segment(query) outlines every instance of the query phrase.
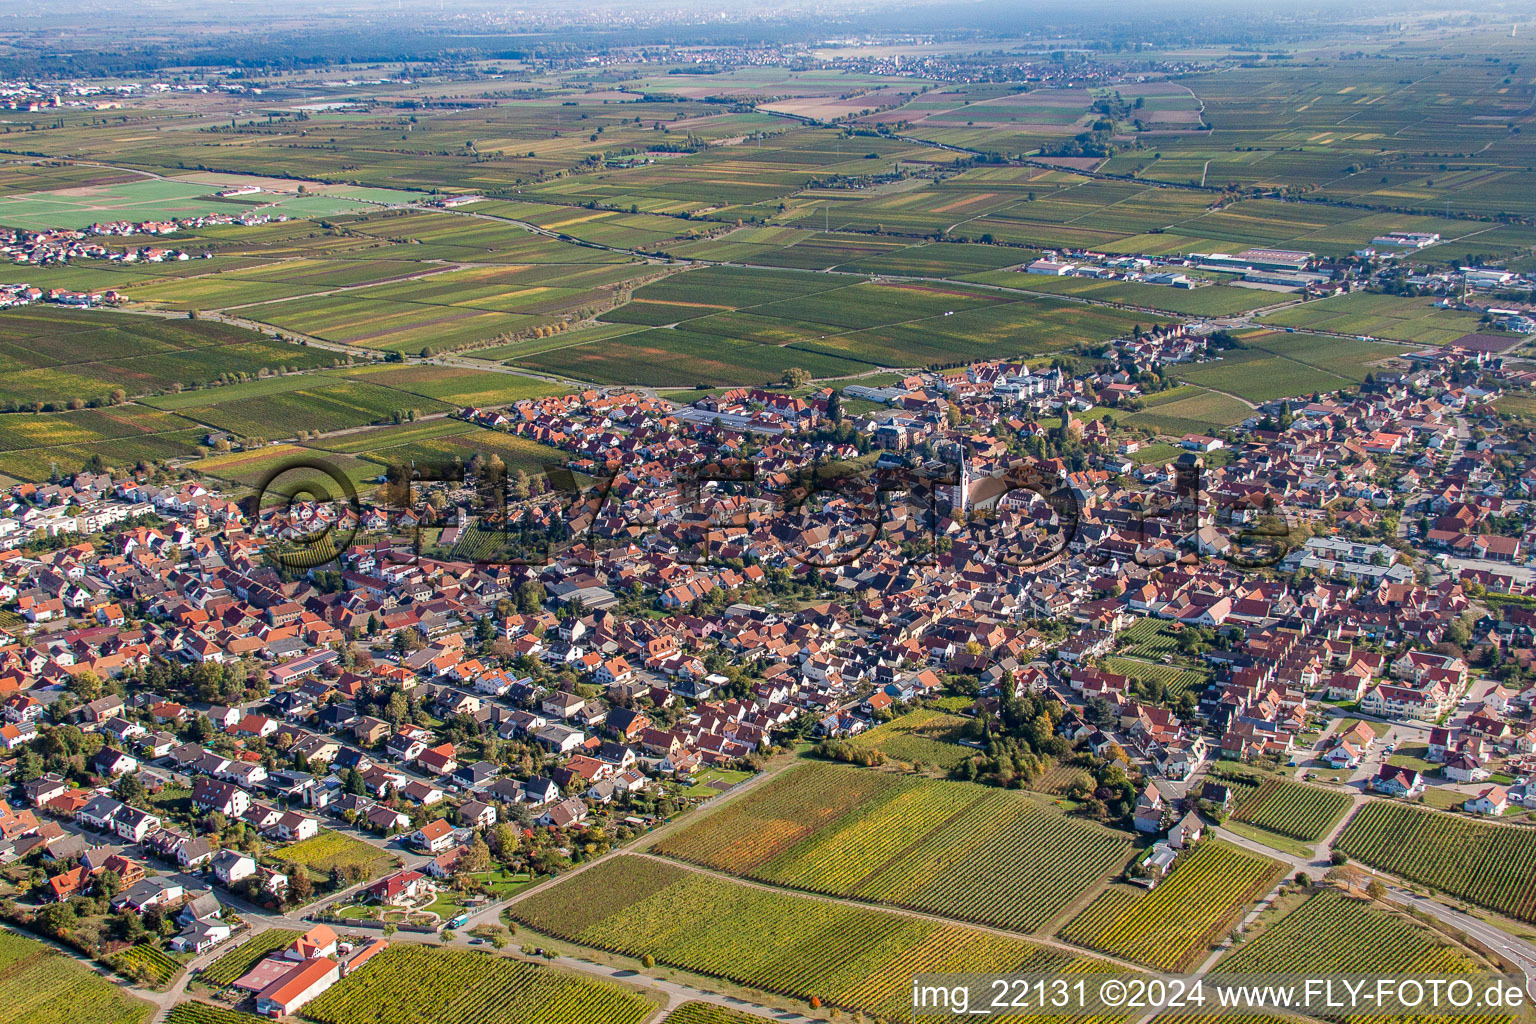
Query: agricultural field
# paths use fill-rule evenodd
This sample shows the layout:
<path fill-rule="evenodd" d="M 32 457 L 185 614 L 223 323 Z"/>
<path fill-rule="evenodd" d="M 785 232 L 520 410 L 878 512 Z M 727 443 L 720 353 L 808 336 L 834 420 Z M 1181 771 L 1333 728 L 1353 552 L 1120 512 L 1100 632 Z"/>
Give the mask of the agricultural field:
<path fill-rule="evenodd" d="M 1018 931 L 1037 929 L 1122 867 L 1130 852 L 1125 837 L 1092 824 L 1067 818 L 1024 797 L 970 784 L 894 775 L 839 765 L 810 764 L 798 767 L 656 845 L 656 852 L 767 883 L 907 908 Z"/>
<path fill-rule="evenodd" d="M 657 860 L 627 855 L 608 859 L 510 906 L 508 914 L 531 928 L 576 943 L 628 956 L 654 955 L 656 962 L 798 999 L 819 998 L 823 1005 L 904 1022 L 912 1022 L 911 977 L 922 972 L 1094 971 L 1112 969 L 1107 964 L 1028 941 L 896 913 L 746 885 Z M 697 925 L 707 916 L 709 928 Z"/>
<path fill-rule="evenodd" d="M 198 1001 L 189 1001 L 175 1004 L 168 1012 L 165 1018 L 165 1024 L 258 1024 L 265 1019 L 251 1014 L 238 1011 L 214 1004 Z"/>
<path fill-rule="evenodd" d="M 1178 387 L 1147 397 L 1144 409 L 1117 415 L 1117 423 L 1127 427 L 1146 429 L 1163 436 L 1177 438 L 1189 433 L 1206 434 L 1215 429 L 1236 425 L 1253 414 L 1253 409 L 1241 400 L 1220 392 L 1203 388 Z"/>
<path fill-rule="evenodd" d="M 0 930 L 0 1001 L 7 1019 L 42 1024 L 148 1024 L 156 1009 L 153 1005 L 129 994 L 85 965 L 41 942 L 6 930 Z"/>
<path fill-rule="evenodd" d="M 1219 972 L 1265 974 L 1333 974 L 1447 977 L 1490 969 L 1489 965 L 1467 950 L 1450 944 L 1444 937 L 1404 915 L 1368 900 L 1347 896 L 1330 889 L 1316 892 L 1256 937 L 1226 954 L 1214 968 Z M 1510 1019 L 1499 1014 L 1469 1020 L 1493 1021 Z"/>
<path fill-rule="evenodd" d="M 1330 391 L 1362 382 L 1371 371 L 1391 368 L 1392 359 L 1407 350 L 1407 346 L 1345 339 L 1285 334 L 1281 332 L 1262 332 L 1242 338 L 1245 348 L 1225 351 L 1216 361 L 1179 366 L 1175 372 L 1180 380 L 1226 393 L 1249 402 L 1258 403 L 1284 398 L 1304 396 L 1321 391 Z"/>
<path fill-rule="evenodd" d="M 1536 830 L 1484 822 L 1374 799 L 1357 810 L 1333 846 L 1363 863 L 1407 880 L 1423 884 L 1523 921 L 1536 923 Z"/>
<path fill-rule="evenodd" d="M 360 872 L 362 877 L 370 878 L 384 873 L 398 866 L 398 859 L 368 843 L 336 831 L 321 829 L 317 835 L 277 850 L 277 856 L 286 863 L 307 868 L 311 873 L 326 874 L 335 869 Z"/>
<path fill-rule="evenodd" d="M 1283 301 L 1284 297 L 1266 291 L 1215 284 L 1189 289 L 1141 283 L 1077 277 L 1053 277 L 1005 271 L 968 275 L 965 280 L 989 283 L 1019 289 L 1087 298 L 1099 302 L 1117 304 L 1189 316 L 1224 316 L 1246 312 Z"/>
<path fill-rule="evenodd" d="M 1349 335 L 1377 337 L 1424 345 L 1442 345 L 1479 329 L 1479 316 L 1475 313 L 1433 308 L 1433 298 L 1357 292 L 1291 306 L 1263 316 L 1263 321 L 1276 326 L 1302 328 Z"/>
<path fill-rule="evenodd" d="M 1229 931 L 1254 899 L 1266 892 L 1283 873 L 1283 865 L 1224 842 L 1208 839 L 1182 858 L 1170 874 L 1149 892 L 1126 886 L 1107 889 L 1096 900 L 1058 932 L 1061 939 L 1167 971 L 1184 970 L 1196 963 L 1209 947 Z"/>
<path fill-rule="evenodd" d="M 204 320 L 166 319 L 100 310 L 69 310 L 57 307 L 28 306 L 0 312 L 0 410 L 51 402 L 62 408 L 68 401 L 102 399 L 119 388 L 129 397 L 208 383 L 233 374 L 251 374 L 283 368 L 308 369 L 332 364 L 334 354 L 280 342 L 246 329 Z"/>
<path fill-rule="evenodd" d="M 104 960 L 117 973 L 155 990 L 163 990 L 183 972 L 184 964 L 156 947 L 145 943 L 125 947 Z"/>
<path fill-rule="evenodd" d="M 953 769 L 973 757 L 977 751 L 972 748 L 959 745 L 956 741 L 958 730 L 966 724 L 966 720 L 955 716 L 919 708 L 854 738 L 853 744 L 858 747 L 878 750 L 892 760 L 910 764 L 921 762 L 945 770 Z"/>
<path fill-rule="evenodd" d="M 0 413 L 0 471 L 15 478 L 38 481 L 49 479 L 55 467 L 62 473 L 73 472 L 94 456 L 106 466 L 131 468 L 141 461 L 148 462 L 196 453 L 206 430 L 189 418 L 127 405 L 105 409 L 88 409 L 62 413 Z"/>
<path fill-rule="evenodd" d="M 1176 699 L 1183 691 L 1193 689 L 1198 691 L 1204 688 L 1211 678 L 1207 672 L 1164 663 L 1154 663 L 1130 658 L 1110 656 L 1101 660 L 1101 665 L 1104 669 L 1135 679 L 1154 681 L 1167 687 L 1170 698 Z"/>
<path fill-rule="evenodd" d="M 507 372 L 488 373 L 484 370 L 472 368 L 421 366 L 400 367 L 386 364 L 361 368 L 347 372 L 349 378 L 461 407 L 507 405 L 525 399 L 546 397 L 568 393 L 570 389 L 547 381 Z"/>
<path fill-rule="evenodd" d="M 1120 652 L 1128 656 L 1144 658 L 1160 662 L 1175 649 L 1180 627 L 1174 623 L 1148 616 L 1139 619 L 1130 627 L 1122 631 L 1117 638 L 1117 643 L 1128 641 L 1126 646 L 1119 648 Z"/>
<path fill-rule="evenodd" d="M 1231 811 L 1232 819 L 1303 842 L 1312 843 L 1323 839 L 1353 806 L 1348 794 L 1304 784 L 1278 776 L 1264 776 L 1233 767 L 1220 766 L 1212 772 L 1233 790 L 1234 801 Z"/>
<path fill-rule="evenodd" d="M 198 981 L 214 988 L 226 987 L 250 971 L 252 967 L 269 954 L 287 946 L 301 935 L 299 931 L 280 929 L 268 929 L 251 936 L 240 945 L 219 957 L 198 974 Z"/>
<path fill-rule="evenodd" d="M 761 1017 L 714 1003 L 696 1002 L 686 1002 L 677 1007 L 663 1020 L 661 1024 L 759 1024 Z"/>
<path fill-rule="evenodd" d="M 319 1024 L 583 1024 L 640 1024 L 657 1011 L 657 997 L 610 981 L 482 952 L 450 950 L 405 943 L 393 945 L 304 1007 L 302 1016 Z"/>
<path fill-rule="evenodd" d="M 659 386 L 755 384 L 778 379 L 789 366 L 805 368 L 816 378 L 848 377 L 879 367 L 916 367 L 973 359 L 1037 355 L 1124 334 L 1136 323 L 1161 323 L 1161 318 L 1060 301 L 932 282 L 868 281 L 787 271 L 705 267 L 637 289 L 631 302 L 601 315 L 602 321 L 653 328 L 519 355 L 513 364 L 602 383 L 636 383 Z"/>
<path fill-rule="evenodd" d="M 292 390 L 242 397 L 231 397 L 218 392 L 205 392 L 215 403 L 182 410 L 187 417 L 242 437 L 272 438 L 293 436 L 298 431 L 330 431 L 389 422 L 413 411 L 419 415 L 453 411 L 454 405 L 361 380 L 339 380 L 323 374 L 303 378 L 306 386 Z"/>

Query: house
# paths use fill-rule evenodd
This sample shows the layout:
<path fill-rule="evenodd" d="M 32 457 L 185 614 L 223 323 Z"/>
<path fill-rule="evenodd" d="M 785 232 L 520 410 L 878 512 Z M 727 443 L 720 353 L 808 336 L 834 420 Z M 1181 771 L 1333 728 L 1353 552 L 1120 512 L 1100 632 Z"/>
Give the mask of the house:
<path fill-rule="evenodd" d="M 222 908 L 216 895 L 209 889 L 192 896 L 177 912 L 175 918 L 177 923 L 185 925 L 204 920 L 208 920 L 220 917 L 222 913 Z"/>
<path fill-rule="evenodd" d="M 462 825 L 472 828 L 484 828 L 495 824 L 497 820 L 497 812 L 494 805 L 480 801 L 467 801 L 460 805 L 457 811 L 459 821 Z"/>
<path fill-rule="evenodd" d="M 231 783 L 200 777 L 194 784 L 191 800 L 193 806 L 206 813 L 215 811 L 222 814 L 227 818 L 237 818 L 244 814 L 252 806 L 249 794 Z"/>
<path fill-rule="evenodd" d="M 580 798 L 570 797 L 549 808 L 536 819 L 536 824 L 546 827 L 559 828 L 567 828 L 580 823 L 588 817 L 588 808 Z"/>
<path fill-rule="evenodd" d="M 458 763 L 455 758 L 455 750 L 452 743 L 444 743 L 438 746 L 423 750 L 416 758 L 418 765 L 426 772 L 436 775 L 449 775 L 457 769 Z"/>
<path fill-rule="evenodd" d="M 261 991 L 256 998 L 257 1013 L 275 1018 L 293 1015 L 304 1005 L 324 992 L 340 978 L 340 964 L 328 958 L 316 958 L 297 964 Z"/>
<path fill-rule="evenodd" d="M 431 854 L 437 854 L 454 844 L 455 837 L 453 826 L 445 819 L 436 819 L 417 830 L 411 837 L 412 844 Z"/>
<path fill-rule="evenodd" d="M 1324 755 L 1324 760 L 1335 769 L 1354 768 L 1360 766 L 1361 750 L 1347 740 L 1341 740 Z"/>
<path fill-rule="evenodd" d="M 319 820 L 290 810 L 282 815 L 271 829 L 277 837 L 283 840 L 295 842 L 314 837 L 319 832 Z"/>
<path fill-rule="evenodd" d="M 25 799 L 31 806 L 38 807 L 43 806 L 64 795 L 68 787 L 62 776 L 50 773 L 39 778 L 23 783 L 22 789 Z"/>
<path fill-rule="evenodd" d="M 103 747 L 91 760 L 92 769 L 102 776 L 113 777 L 135 771 L 139 768 L 138 760 L 125 752 L 109 747 Z"/>
<path fill-rule="evenodd" d="M 217 880 L 227 888 L 231 887 L 256 873 L 257 865 L 254 859 L 237 851 L 225 849 L 215 854 L 210 862 L 210 869 Z"/>
<path fill-rule="evenodd" d="M 1493 773 L 1476 757 L 1469 752 L 1458 752 L 1447 757 L 1441 771 L 1447 779 L 1462 783 L 1469 783 L 1487 781 Z"/>
<path fill-rule="evenodd" d="M 1181 850 L 1199 841 L 1203 834 L 1203 823 L 1197 814 L 1192 811 L 1186 813 L 1168 832 L 1168 843 L 1174 850 Z"/>
<path fill-rule="evenodd" d="M 287 959 L 300 962 L 318 957 L 332 957 L 337 954 L 338 936 L 332 928 L 323 923 L 316 925 L 286 948 L 282 955 Z"/>
<path fill-rule="evenodd" d="M 1509 802 L 1509 795 L 1506 789 L 1500 786 L 1489 786 L 1479 792 L 1476 797 L 1465 802 L 1464 806 L 1467 811 L 1478 814 L 1495 816 L 1502 815 L 1508 810 Z"/>
<path fill-rule="evenodd" d="M 1138 797 L 1134 809 L 1133 824 L 1137 831 L 1148 833 L 1161 831 L 1165 804 L 1163 796 L 1157 786 L 1149 783 Z"/>
<path fill-rule="evenodd" d="M 1420 772 L 1397 766 L 1385 765 L 1370 782 L 1370 786 L 1374 791 L 1388 796 L 1413 797 L 1423 793 L 1426 786 Z"/>
<path fill-rule="evenodd" d="M 184 890 L 182 884 L 163 877 L 144 879 L 129 886 L 111 900 L 114 909 L 121 909 L 125 907 L 137 913 L 141 913 L 152 907 L 169 905 L 182 896 Z"/>
<path fill-rule="evenodd" d="M 185 926 L 181 932 L 170 940 L 168 944 L 172 950 L 179 952 L 201 953 L 228 939 L 232 933 L 232 926 L 216 918 L 211 920 L 196 920 Z"/>
<path fill-rule="evenodd" d="M 410 869 L 401 869 L 371 884 L 364 889 L 364 893 L 376 902 L 392 905 L 405 904 L 435 890 L 433 884 L 423 873 Z"/>

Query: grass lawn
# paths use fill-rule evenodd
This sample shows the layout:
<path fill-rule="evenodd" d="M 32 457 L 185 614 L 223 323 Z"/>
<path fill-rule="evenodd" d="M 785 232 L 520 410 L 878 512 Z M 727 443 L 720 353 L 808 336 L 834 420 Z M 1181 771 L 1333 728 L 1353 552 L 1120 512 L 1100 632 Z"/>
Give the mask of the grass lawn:
<path fill-rule="evenodd" d="M 441 920 L 445 923 L 465 910 L 464 894 L 446 891 L 438 894 L 437 898 L 430 904 L 423 908 L 424 911 L 437 914 Z"/>
<path fill-rule="evenodd" d="M 474 874 L 470 876 L 474 881 L 487 885 L 494 900 L 508 897 L 540 880 L 539 876 L 535 876 L 528 872 L 513 872 L 503 868 Z"/>
<path fill-rule="evenodd" d="M 1459 806 L 1469 798 L 1467 794 L 1448 788 L 1431 786 L 1426 788 L 1423 797 L 1423 801 L 1426 805 L 1443 810 L 1451 810 Z"/>
<path fill-rule="evenodd" d="M 1222 828 L 1242 837 L 1295 856 L 1309 859 L 1316 854 L 1312 846 L 1283 835 L 1242 822 L 1229 820 L 1222 824 Z"/>
<path fill-rule="evenodd" d="M 1436 772 L 1440 766 L 1427 760 L 1425 756 L 1428 751 L 1427 745 L 1418 744 L 1410 745 L 1405 744 L 1397 747 L 1395 752 L 1388 759 L 1388 763 L 1393 766 L 1404 767 L 1418 771 L 1428 773 Z"/>
<path fill-rule="evenodd" d="M 693 778 L 691 785 L 681 790 L 682 795 L 693 797 L 709 797 L 725 791 L 731 787 L 751 777 L 752 773 L 714 768 L 701 773 Z"/>

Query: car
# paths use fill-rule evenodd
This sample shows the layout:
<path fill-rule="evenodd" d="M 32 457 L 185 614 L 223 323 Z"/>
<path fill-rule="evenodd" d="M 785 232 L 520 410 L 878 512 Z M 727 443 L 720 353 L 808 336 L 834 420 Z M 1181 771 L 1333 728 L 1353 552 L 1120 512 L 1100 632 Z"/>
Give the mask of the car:
<path fill-rule="evenodd" d="M 468 944 L 473 946 L 484 945 L 486 940 L 480 938 L 472 938 Z"/>

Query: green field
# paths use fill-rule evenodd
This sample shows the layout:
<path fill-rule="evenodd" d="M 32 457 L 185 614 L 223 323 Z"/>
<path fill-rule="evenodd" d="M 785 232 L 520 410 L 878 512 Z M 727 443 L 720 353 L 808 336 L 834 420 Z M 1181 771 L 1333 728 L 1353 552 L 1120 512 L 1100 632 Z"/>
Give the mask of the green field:
<path fill-rule="evenodd" d="M 35 1024 L 146 1024 L 156 1011 L 153 1005 L 129 994 L 85 965 L 41 942 L 6 930 L 0 930 L 0 1001 L 7 1019 Z"/>
<path fill-rule="evenodd" d="M 1368 865 L 1527 922 L 1536 922 L 1536 830 L 1484 822 L 1374 799 L 1358 809 L 1334 844 L 1335 848 Z"/>
<path fill-rule="evenodd" d="M 965 724 L 965 719 L 920 708 L 857 736 L 853 741 L 855 746 L 878 750 L 890 759 L 910 764 L 920 762 L 947 770 L 956 767 L 975 756 L 976 749 L 959 745 L 955 740 L 959 728 Z"/>
<path fill-rule="evenodd" d="M 334 868 L 354 869 L 369 877 L 380 875 L 398 866 L 399 861 L 395 856 L 359 839 L 334 831 L 322 829 L 317 835 L 277 850 L 277 856 L 287 864 L 308 868 L 312 873 L 327 874 Z"/>
<path fill-rule="evenodd" d="M 1326 890 L 1314 894 L 1255 938 L 1222 957 L 1215 970 L 1222 972 L 1264 974 L 1296 973 L 1446 977 L 1489 969 L 1487 965 L 1466 950 L 1450 945 L 1445 938 L 1401 913 L 1391 913 L 1382 905 Z M 1468 1020 L 1509 1020 L 1506 1015 L 1490 1014 Z"/>
<path fill-rule="evenodd" d="M 1282 327 L 1304 328 L 1357 336 L 1361 335 L 1427 345 L 1441 345 L 1479 329 L 1479 316 L 1475 313 L 1435 309 L 1431 298 L 1357 292 L 1293 306 L 1265 316 L 1263 321 Z"/>
<path fill-rule="evenodd" d="M 510 906 L 508 913 L 529 927 L 573 942 L 629 956 L 653 955 L 657 962 L 802 1000 L 818 997 L 823 1005 L 905 1022 L 912 1021 L 911 976 L 923 972 L 1083 971 L 1099 963 L 1025 940 L 885 911 L 759 888 L 642 857 L 622 856 L 606 860 Z"/>
<path fill-rule="evenodd" d="M 321 1024 L 492 1024 L 515 1021 L 519 1024 L 641 1024 L 658 1008 L 655 998 L 606 980 L 482 952 L 449 950 L 408 943 L 389 947 L 303 1008 L 303 1017 Z"/>
<path fill-rule="evenodd" d="M 1371 371 L 1390 368 L 1392 359 L 1409 348 L 1402 345 L 1264 331 L 1244 338 L 1245 348 L 1224 352 L 1219 360 L 1180 366 L 1174 371 L 1180 380 L 1224 392 L 1256 403 L 1335 390 L 1362 382 Z"/>
<path fill-rule="evenodd" d="M 99 310 L 69 310 L 57 307 L 29 306 L 0 312 L 0 371 L 5 375 L 0 390 L 0 409 L 32 403 L 57 403 L 104 398 L 118 388 L 130 396 L 204 384 L 232 374 L 252 374 L 284 368 L 307 369 L 331 364 L 334 354 L 283 343 L 244 329 L 208 321 L 176 320 Z"/>
<path fill-rule="evenodd" d="M 656 844 L 659 853 L 769 883 L 913 909 L 1024 932 L 1039 927 L 1122 867 L 1130 852 L 1123 836 L 1044 808 L 1025 797 L 967 784 L 897 776 L 845 766 L 811 764 L 789 771 L 689 828 Z M 1039 859 L 1042 848 L 1057 853 L 1048 864 Z"/>
<path fill-rule="evenodd" d="M 1209 947 L 1227 933 L 1254 899 L 1265 893 L 1282 874 L 1282 864 L 1218 840 L 1206 840 L 1177 863 L 1170 875 L 1149 892 L 1127 887 L 1109 888 L 1058 933 L 1068 941 L 1168 971 L 1184 970 L 1198 962 Z"/>
<path fill-rule="evenodd" d="M 1231 810 L 1233 819 L 1298 841 L 1312 843 L 1325 837 L 1352 807 L 1352 801 L 1346 793 L 1303 784 L 1283 777 L 1262 775 L 1235 767 L 1219 766 L 1212 774 L 1231 787 L 1235 798 Z"/>

